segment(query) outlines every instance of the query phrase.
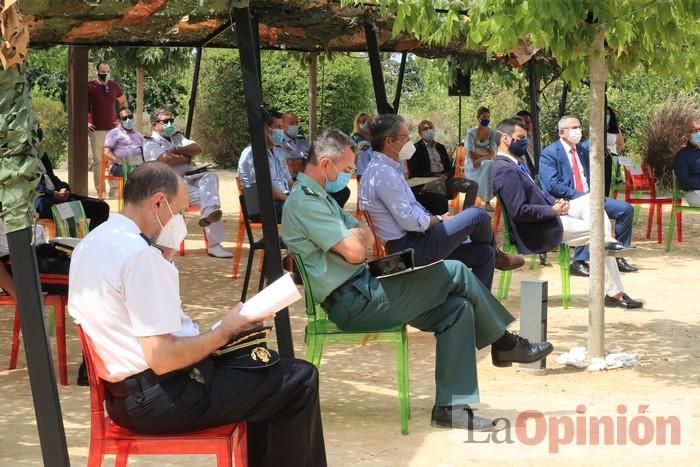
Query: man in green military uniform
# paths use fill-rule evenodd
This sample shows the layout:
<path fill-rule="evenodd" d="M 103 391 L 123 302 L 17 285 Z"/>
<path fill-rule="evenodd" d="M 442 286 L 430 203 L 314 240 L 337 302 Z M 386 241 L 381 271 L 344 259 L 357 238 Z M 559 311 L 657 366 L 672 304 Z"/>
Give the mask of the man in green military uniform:
<path fill-rule="evenodd" d="M 326 130 L 314 141 L 304 173 L 300 173 L 285 205 L 282 220 L 282 238 L 290 250 L 300 255 L 313 282 L 314 298 L 326 308 L 329 316 L 342 330 L 375 330 L 407 323 L 421 330 L 434 332 L 437 340 L 436 376 L 436 399 L 431 421 L 433 426 L 462 428 L 483 431 L 493 431 L 502 428 L 489 419 L 475 416 L 469 405 L 479 401 L 476 367 L 476 349 L 492 344 L 492 360 L 495 366 L 509 366 L 514 362 L 533 362 L 545 357 L 554 349 L 549 342 L 534 344 L 505 330 L 514 319 L 489 292 L 463 263 L 447 260 L 409 273 L 378 279 L 370 275 L 365 262 L 367 248 L 372 245 L 373 238 L 368 228 L 343 210 L 328 194 L 344 188 L 350 179 L 355 157 L 350 139 L 338 130 Z"/>

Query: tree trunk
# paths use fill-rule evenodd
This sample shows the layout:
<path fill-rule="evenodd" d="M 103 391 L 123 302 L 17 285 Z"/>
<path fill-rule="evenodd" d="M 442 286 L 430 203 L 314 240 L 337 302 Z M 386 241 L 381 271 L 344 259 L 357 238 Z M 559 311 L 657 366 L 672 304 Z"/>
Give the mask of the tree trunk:
<path fill-rule="evenodd" d="M 135 122 L 136 130 L 143 134 L 144 125 L 143 121 L 144 111 L 144 85 L 145 81 L 144 74 L 144 67 L 136 67 L 136 113 L 135 111 L 136 118 Z"/>
<path fill-rule="evenodd" d="M 604 179 L 604 151 L 605 143 L 603 139 L 605 107 L 605 75 L 604 26 L 600 25 L 590 53 L 590 96 L 589 100 L 590 114 L 590 170 L 591 218 L 590 253 L 589 312 L 588 358 L 604 357 L 605 336 L 604 331 L 604 263 L 605 259 L 604 238 Z"/>
<path fill-rule="evenodd" d="M 315 139 L 317 132 L 317 111 L 318 109 L 317 104 L 318 88 L 317 84 L 318 72 L 318 53 L 315 52 L 310 53 L 309 78 L 309 141 L 311 142 Z"/>

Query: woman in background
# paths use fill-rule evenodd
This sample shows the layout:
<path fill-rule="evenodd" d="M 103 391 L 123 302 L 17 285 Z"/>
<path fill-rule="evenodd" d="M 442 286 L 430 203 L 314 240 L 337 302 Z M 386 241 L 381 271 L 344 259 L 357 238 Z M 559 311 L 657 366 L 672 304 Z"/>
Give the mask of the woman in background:
<path fill-rule="evenodd" d="M 490 119 L 490 112 L 488 108 L 484 107 L 480 107 L 477 111 L 476 117 L 479 125 L 474 128 L 470 128 L 466 136 L 465 145 L 467 151 L 467 155 L 464 172 L 465 178 L 477 181 L 479 187 L 478 194 L 484 204 L 484 208 L 488 211 L 492 212 L 494 208 L 490 205 L 490 201 L 493 197 L 492 186 L 492 163 L 495 156 L 496 144 L 496 132 L 489 129 Z"/>

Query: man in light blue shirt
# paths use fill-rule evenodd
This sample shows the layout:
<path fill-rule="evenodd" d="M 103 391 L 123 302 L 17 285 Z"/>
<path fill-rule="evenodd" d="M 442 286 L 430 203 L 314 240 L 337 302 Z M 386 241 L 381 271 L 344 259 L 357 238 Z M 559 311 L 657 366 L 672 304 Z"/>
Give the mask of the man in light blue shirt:
<path fill-rule="evenodd" d="M 456 259 L 468 266 L 488 289 L 492 285 L 494 266 L 503 271 L 523 266 L 524 260 L 520 255 L 507 255 L 496 248 L 489 215 L 482 208 L 470 207 L 453 216 L 445 215 L 431 215 L 416 199 L 404 176 L 402 160 L 409 160 L 415 151 L 402 116 L 388 114 L 379 116 L 370 127 L 372 143 L 374 152 L 365 172 L 360 189 L 360 206 L 369 216 L 379 237 L 386 245 L 387 251 L 391 253 L 408 248 L 414 248 L 416 264 L 422 265 L 445 259 Z"/>
<path fill-rule="evenodd" d="M 284 123 L 282 113 L 272 111 L 265 127 L 265 131 L 268 162 L 272 184 L 273 198 L 278 222 L 280 222 L 284 203 L 288 196 L 293 181 L 286 163 L 286 152 L 282 146 L 284 139 Z M 242 151 L 238 167 L 238 176 L 243 187 L 250 188 L 256 184 L 256 178 L 252 150 L 250 144 Z M 250 218 L 256 218 L 252 214 Z"/>

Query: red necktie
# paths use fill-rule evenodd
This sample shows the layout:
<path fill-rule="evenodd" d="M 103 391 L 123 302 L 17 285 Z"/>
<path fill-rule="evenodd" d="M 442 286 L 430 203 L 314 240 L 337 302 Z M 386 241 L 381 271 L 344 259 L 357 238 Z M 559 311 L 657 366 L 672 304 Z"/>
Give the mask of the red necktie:
<path fill-rule="evenodd" d="M 579 170 L 579 166 L 575 148 L 572 147 L 570 151 L 572 159 L 572 168 L 574 183 L 574 188 L 576 192 L 584 192 L 584 186 L 582 178 Z"/>

